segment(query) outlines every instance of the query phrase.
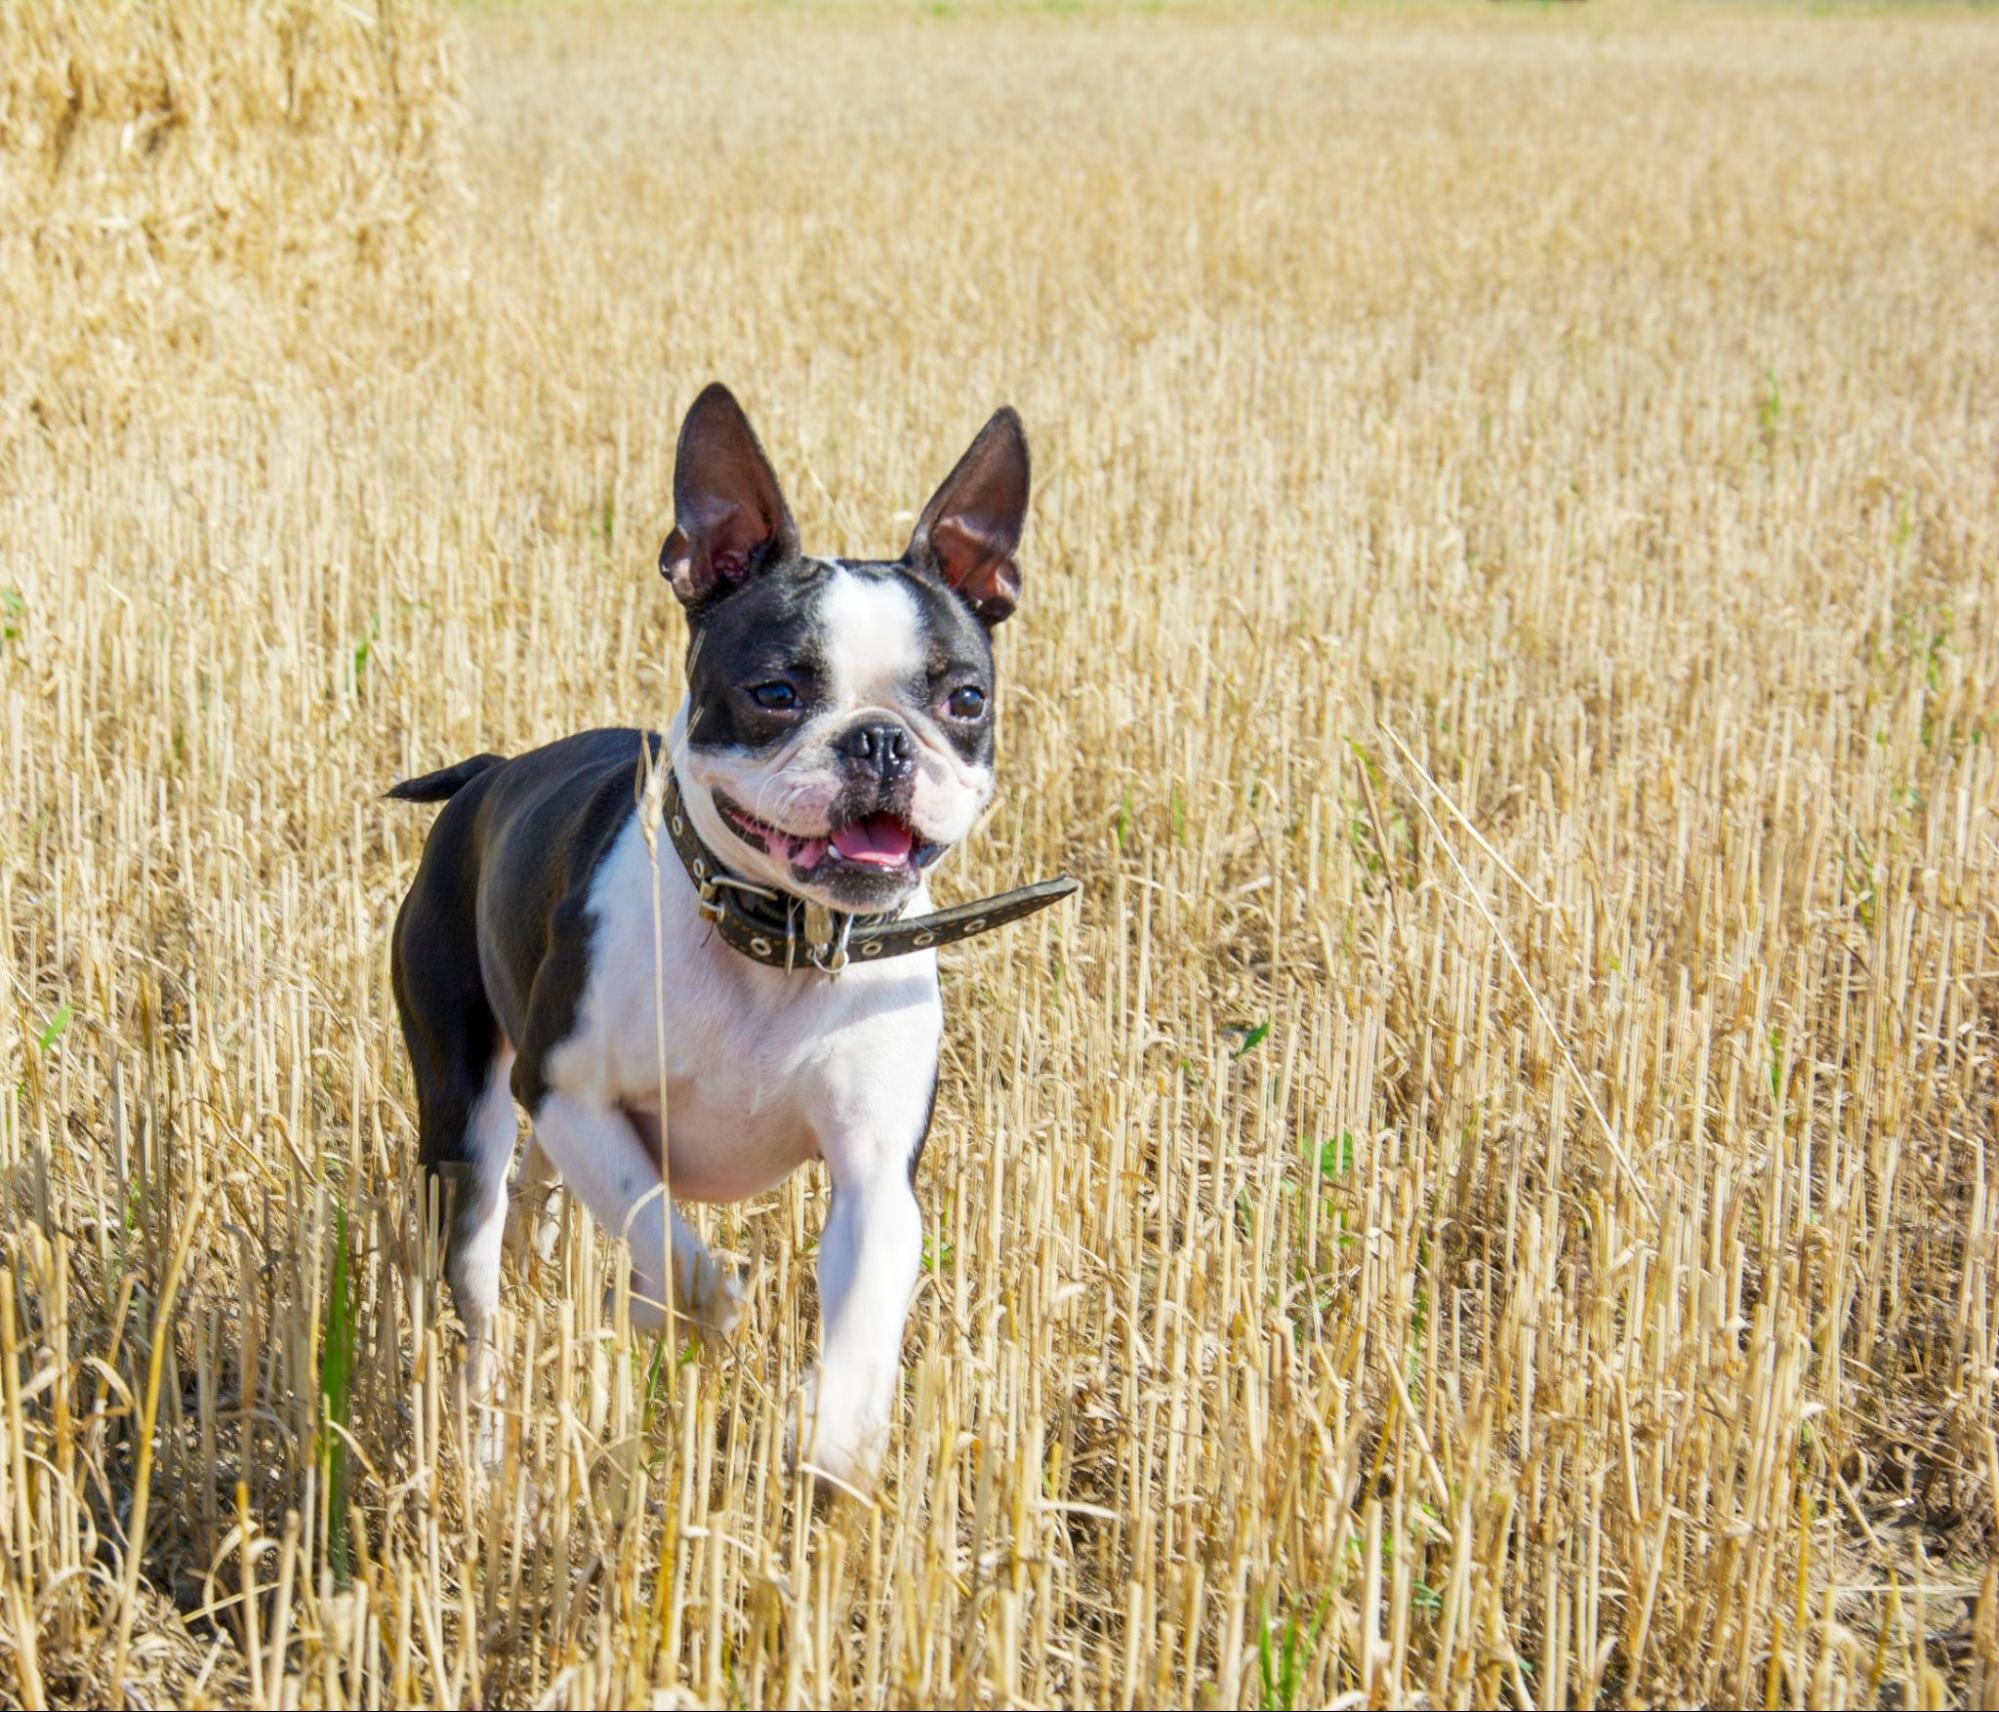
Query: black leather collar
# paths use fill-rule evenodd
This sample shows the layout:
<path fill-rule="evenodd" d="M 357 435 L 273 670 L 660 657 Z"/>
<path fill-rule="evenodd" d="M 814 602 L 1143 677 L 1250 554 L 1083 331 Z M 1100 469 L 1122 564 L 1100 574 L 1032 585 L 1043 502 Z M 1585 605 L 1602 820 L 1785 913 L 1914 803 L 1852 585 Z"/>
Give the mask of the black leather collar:
<path fill-rule="evenodd" d="M 916 918 L 846 914 L 730 873 L 698 837 L 682 800 L 676 774 L 668 772 L 662 809 L 670 841 L 700 896 L 700 911 L 732 949 L 766 966 L 785 969 L 809 968 L 836 975 L 853 962 L 875 962 L 952 943 L 1008 925 L 1077 892 L 1080 882 L 1066 875 Z"/>

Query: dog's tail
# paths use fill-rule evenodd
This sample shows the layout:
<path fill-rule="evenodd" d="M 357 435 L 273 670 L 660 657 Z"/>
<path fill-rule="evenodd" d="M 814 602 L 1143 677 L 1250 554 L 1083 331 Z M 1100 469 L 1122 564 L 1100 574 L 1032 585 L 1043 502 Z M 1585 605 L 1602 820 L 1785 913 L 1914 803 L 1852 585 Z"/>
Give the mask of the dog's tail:
<path fill-rule="evenodd" d="M 387 798 L 413 802 L 432 803 L 445 801 L 474 779 L 506 759 L 496 754 L 487 753 L 474 756 L 449 767 L 415 778 L 396 783 L 384 793 Z"/>

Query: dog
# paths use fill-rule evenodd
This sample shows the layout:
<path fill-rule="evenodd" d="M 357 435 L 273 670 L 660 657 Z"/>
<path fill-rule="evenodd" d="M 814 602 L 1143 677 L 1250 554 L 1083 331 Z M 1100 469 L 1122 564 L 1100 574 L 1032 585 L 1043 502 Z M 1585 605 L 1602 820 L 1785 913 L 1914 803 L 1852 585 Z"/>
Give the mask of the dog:
<path fill-rule="evenodd" d="M 819 1361 L 804 1387 L 794 1455 L 834 1485 L 866 1489 L 877 1474 L 896 1391 L 905 1318 L 921 1271 L 922 1225 L 913 1185 L 935 1106 L 942 1014 L 935 946 L 1000 924 L 1074 889 L 1067 879 L 930 915 L 929 871 L 971 832 L 994 792 L 994 629 L 1016 610 L 1031 468 L 1024 430 L 1010 407 L 994 414 L 924 508 L 902 556 L 885 562 L 807 556 L 769 460 L 735 397 L 717 382 L 700 393 L 682 423 L 673 480 L 674 523 L 659 563 L 688 620 L 687 695 L 664 737 L 631 729 L 590 730 L 507 760 L 489 753 L 391 787 L 390 798 L 441 805 L 393 933 L 393 985 L 417 1095 L 420 1161 L 446 1206 L 446 1269 L 468 1338 L 468 1370 L 487 1382 L 519 1103 L 533 1124 L 524 1179 L 556 1172 L 606 1231 L 629 1242 L 635 1323 L 660 1330 L 672 1304 L 711 1337 L 733 1332 L 746 1297 L 673 1203 L 735 1200 L 769 1190 L 810 1159 L 826 1162 L 833 1202 L 818 1248 Z"/>

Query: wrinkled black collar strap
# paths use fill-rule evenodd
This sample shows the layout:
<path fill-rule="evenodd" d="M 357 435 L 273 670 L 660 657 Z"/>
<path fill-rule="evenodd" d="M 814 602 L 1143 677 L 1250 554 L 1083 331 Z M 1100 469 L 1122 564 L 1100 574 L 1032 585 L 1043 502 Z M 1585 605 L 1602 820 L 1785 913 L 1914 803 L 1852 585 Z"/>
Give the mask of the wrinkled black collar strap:
<path fill-rule="evenodd" d="M 664 797 L 664 816 L 669 839 L 699 894 L 701 916 L 715 925 L 725 943 L 756 962 L 781 969 L 811 968 L 835 975 L 852 962 L 872 962 L 942 946 L 1000 928 L 1041 910 L 1078 890 L 1080 882 L 1066 875 L 916 918 L 846 914 L 729 873 L 701 841 L 683 804 L 676 777 L 669 771 Z"/>

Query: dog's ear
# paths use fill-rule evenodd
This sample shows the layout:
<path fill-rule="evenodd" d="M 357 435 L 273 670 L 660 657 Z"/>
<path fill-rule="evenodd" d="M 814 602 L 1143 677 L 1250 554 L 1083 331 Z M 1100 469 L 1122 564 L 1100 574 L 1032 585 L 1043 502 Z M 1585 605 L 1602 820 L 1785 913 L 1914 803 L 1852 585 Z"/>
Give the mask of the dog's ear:
<path fill-rule="evenodd" d="M 1030 482 L 1029 450 L 1020 420 L 1011 407 L 1003 407 L 991 418 L 924 508 L 904 557 L 937 573 L 988 627 L 1000 623 L 1014 611 L 1020 594 L 1021 574 L 1014 557 L 1024 525 Z"/>
<path fill-rule="evenodd" d="M 797 531 L 775 475 L 743 410 L 725 385 L 710 383 L 690 406 L 679 436 L 674 477 L 675 527 L 660 550 L 660 570 L 683 603 L 692 606 L 797 550 Z"/>

